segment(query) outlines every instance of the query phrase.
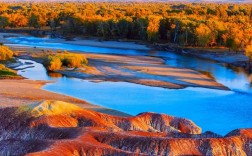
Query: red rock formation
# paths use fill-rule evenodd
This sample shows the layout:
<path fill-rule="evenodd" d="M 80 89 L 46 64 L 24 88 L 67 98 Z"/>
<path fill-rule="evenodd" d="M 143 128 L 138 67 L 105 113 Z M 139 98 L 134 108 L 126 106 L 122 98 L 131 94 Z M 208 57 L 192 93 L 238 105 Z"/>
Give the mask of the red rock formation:
<path fill-rule="evenodd" d="M 227 155 L 252 155 L 252 129 L 244 129 L 232 131 L 224 137 L 218 135 L 210 132 L 201 134 L 201 129 L 191 121 L 162 114 L 147 113 L 143 113 L 133 117 L 117 117 L 83 109 L 71 104 L 60 102 L 46 101 L 39 104 L 35 104 L 17 108 L 6 108 L 0 109 L 0 117 L 1 121 L 0 128 L 0 155 L 34 155 L 43 156 L 60 155 L 64 156 L 81 155 L 212 155 L 216 156 Z"/>

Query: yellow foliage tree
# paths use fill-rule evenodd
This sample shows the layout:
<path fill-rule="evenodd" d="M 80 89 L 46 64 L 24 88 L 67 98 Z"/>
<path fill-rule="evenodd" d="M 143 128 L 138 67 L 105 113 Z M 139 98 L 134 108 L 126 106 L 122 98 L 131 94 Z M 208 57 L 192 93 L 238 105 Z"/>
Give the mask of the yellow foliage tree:
<path fill-rule="evenodd" d="M 2 46 L 4 45 L 0 46 L 0 60 L 7 60 L 12 58 L 13 56 L 13 51 L 11 50 L 6 46 Z"/>
<path fill-rule="evenodd" d="M 61 69 L 62 63 L 59 57 L 51 57 L 49 56 L 48 66 L 47 67 L 49 71 L 52 71 Z"/>
<path fill-rule="evenodd" d="M 64 61 L 65 61 L 67 66 L 70 67 L 80 67 L 84 64 L 87 64 L 87 60 L 83 55 L 79 54 L 68 54 L 66 55 L 65 53 L 65 56 Z"/>
<path fill-rule="evenodd" d="M 63 53 L 64 52 L 59 51 L 58 53 L 54 54 L 50 54 L 50 55 L 46 57 L 46 61 L 45 64 L 47 68 L 49 71 L 60 70 L 62 66 L 74 68 L 77 68 L 88 64 L 88 61 L 84 55 L 80 54 L 76 54 L 68 53 L 67 51 Z"/>
<path fill-rule="evenodd" d="M 148 25 L 147 30 L 148 40 L 151 41 L 156 41 L 158 37 L 158 33 L 160 24 L 160 17 L 156 16 L 150 16 L 148 19 Z"/>
<path fill-rule="evenodd" d="M 200 24 L 199 27 L 196 28 L 196 35 L 197 33 L 198 42 L 200 46 L 208 46 L 206 45 L 210 42 L 211 36 L 211 31 L 208 26 L 207 26 L 204 24 Z"/>

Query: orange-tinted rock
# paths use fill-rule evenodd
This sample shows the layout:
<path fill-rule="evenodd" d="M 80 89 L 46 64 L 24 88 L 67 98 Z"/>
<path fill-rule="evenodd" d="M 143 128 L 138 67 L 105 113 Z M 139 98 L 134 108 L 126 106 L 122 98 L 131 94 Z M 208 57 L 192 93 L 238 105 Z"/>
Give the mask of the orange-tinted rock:
<path fill-rule="evenodd" d="M 178 118 L 162 114 L 148 113 L 143 113 L 133 117 L 117 117 L 83 109 L 71 104 L 51 101 L 45 101 L 45 102 L 18 108 L 4 108 L 0 109 L 0 117 L 1 121 L 0 128 L 0 155 L 17 155 L 48 156 L 59 155 L 63 156 L 92 155 L 181 155 L 211 155 L 215 156 L 230 155 L 234 156 L 247 155 L 252 155 L 252 129 L 247 129 L 235 130 L 226 135 L 225 137 L 209 132 L 201 134 L 201 129 L 191 121 L 186 119 Z"/>

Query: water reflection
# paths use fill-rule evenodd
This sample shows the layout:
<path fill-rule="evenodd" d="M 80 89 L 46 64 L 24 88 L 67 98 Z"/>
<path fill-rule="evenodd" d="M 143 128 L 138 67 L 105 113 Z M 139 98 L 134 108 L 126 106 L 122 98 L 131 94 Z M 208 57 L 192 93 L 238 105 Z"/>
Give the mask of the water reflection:
<path fill-rule="evenodd" d="M 51 77 L 54 78 L 61 78 L 63 75 L 61 73 L 51 72 L 46 73 Z"/>

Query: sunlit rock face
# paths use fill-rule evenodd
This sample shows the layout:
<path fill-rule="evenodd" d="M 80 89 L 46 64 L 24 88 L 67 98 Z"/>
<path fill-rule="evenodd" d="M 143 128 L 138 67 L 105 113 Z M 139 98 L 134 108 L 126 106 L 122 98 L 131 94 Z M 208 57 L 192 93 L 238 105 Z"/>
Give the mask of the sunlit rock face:
<path fill-rule="evenodd" d="M 0 117 L 1 121 L 0 128 L 0 155 L 54 155 L 70 156 L 75 155 L 217 155 L 252 155 L 252 129 L 244 129 L 232 131 L 224 137 L 210 132 L 202 133 L 200 128 L 191 121 L 186 119 L 174 117 L 162 114 L 148 113 L 143 113 L 133 117 L 120 117 L 108 115 L 84 109 L 72 104 L 58 101 L 43 101 L 43 102 L 19 107 L 5 108 L 0 109 Z"/>

